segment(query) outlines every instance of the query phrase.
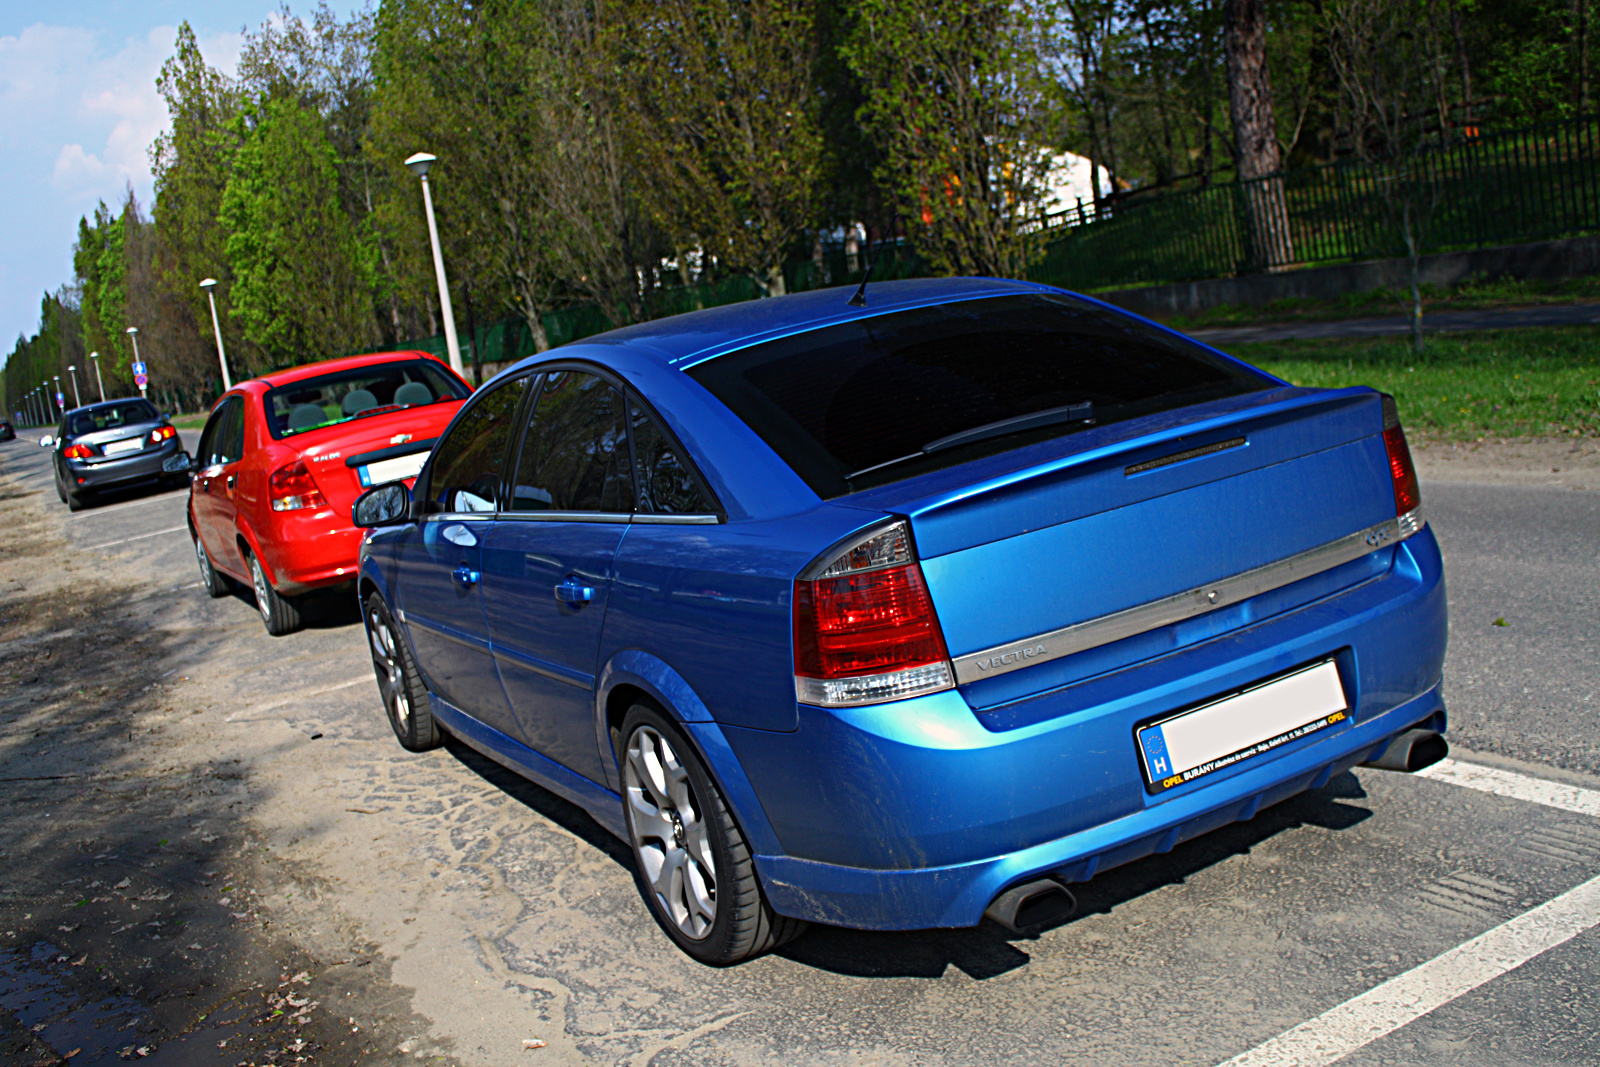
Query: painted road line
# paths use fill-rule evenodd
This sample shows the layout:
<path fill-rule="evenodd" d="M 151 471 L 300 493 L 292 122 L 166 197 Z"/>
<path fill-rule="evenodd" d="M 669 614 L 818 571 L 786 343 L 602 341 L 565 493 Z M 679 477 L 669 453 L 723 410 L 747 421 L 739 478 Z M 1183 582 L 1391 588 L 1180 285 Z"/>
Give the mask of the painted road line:
<path fill-rule="evenodd" d="M 83 547 L 80 551 L 90 551 L 112 547 L 134 541 L 163 535 L 188 529 L 187 524 L 173 527 L 103 543 Z"/>
<path fill-rule="evenodd" d="M 1225 1067 L 1320 1067 L 1330 1064 L 1562 944 L 1600 924 L 1600 878 L 1595 878 L 1278 1036 L 1226 1062 Z"/>
<path fill-rule="evenodd" d="M 1583 815 L 1600 818 L 1600 791 L 1559 783 L 1485 766 L 1458 762 L 1448 758 L 1417 772 L 1416 776 L 1446 782 L 1491 794 L 1544 805 Z"/>
<path fill-rule="evenodd" d="M 349 688 L 357 685 L 374 683 L 371 676 L 364 676 L 334 685 L 302 693 L 289 698 L 262 705 L 249 707 L 228 715 L 225 719 L 226 723 L 254 718 L 257 714 L 277 709 L 313 697 Z"/>
<path fill-rule="evenodd" d="M 1324 1067 L 1534 959 L 1538 955 L 1600 925 L 1600 880 L 1599 876 L 1337 1006 L 1228 1061 L 1219 1067 Z M 1589 816 L 1600 817 L 1600 792 L 1446 758 L 1415 775 Z"/>

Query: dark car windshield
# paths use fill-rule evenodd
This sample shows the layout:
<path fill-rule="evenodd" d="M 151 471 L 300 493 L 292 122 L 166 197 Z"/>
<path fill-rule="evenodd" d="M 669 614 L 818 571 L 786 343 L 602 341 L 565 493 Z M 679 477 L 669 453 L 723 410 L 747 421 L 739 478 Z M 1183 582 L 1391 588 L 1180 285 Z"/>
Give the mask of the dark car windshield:
<path fill-rule="evenodd" d="M 1069 297 L 1040 294 L 997 297 L 906 311 L 831 326 L 721 356 L 689 369 L 688 373 L 730 407 L 825 499 L 1097 426 L 1274 386 L 1273 380 L 1133 319 Z"/>
<path fill-rule="evenodd" d="M 294 382 L 267 391 L 264 398 L 268 426 L 275 439 L 389 410 L 466 398 L 470 391 L 436 362 L 419 358 L 360 366 Z"/>
<path fill-rule="evenodd" d="M 71 414 L 68 428 L 69 436 L 76 437 L 104 430 L 116 429 L 131 424 L 158 421 L 160 417 L 154 406 L 144 399 L 133 399 L 84 410 Z"/>

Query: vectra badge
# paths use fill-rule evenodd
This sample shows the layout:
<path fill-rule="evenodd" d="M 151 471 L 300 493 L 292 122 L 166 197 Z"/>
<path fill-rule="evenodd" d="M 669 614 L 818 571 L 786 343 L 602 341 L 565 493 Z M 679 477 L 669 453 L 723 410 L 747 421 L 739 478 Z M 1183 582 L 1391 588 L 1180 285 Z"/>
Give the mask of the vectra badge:
<path fill-rule="evenodd" d="M 1047 654 L 1046 645 L 1039 644 L 1010 650 L 975 661 L 977 668 L 986 672 L 993 669 L 1012 666 Z"/>

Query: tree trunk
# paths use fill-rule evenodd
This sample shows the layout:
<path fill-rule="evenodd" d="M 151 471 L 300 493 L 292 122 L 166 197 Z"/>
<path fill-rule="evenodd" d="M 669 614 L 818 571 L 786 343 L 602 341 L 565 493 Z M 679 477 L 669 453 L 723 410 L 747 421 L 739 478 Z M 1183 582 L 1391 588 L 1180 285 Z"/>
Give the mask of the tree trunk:
<path fill-rule="evenodd" d="M 1411 206 L 1409 202 L 1402 205 L 1402 227 L 1408 255 L 1408 270 L 1411 296 L 1410 329 L 1413 353 L 1420 356 L 1423 350 L 1422 322 L 1423 312 L 1420 285 L 1420 262 L 1419 245 L 1413 224 Z"/>
<path fill-rule="evenodd" d="M 1244 196 L 1250 242 L 1250 265 L 1257 269 L 1274 269 L 1290 265 L 1294 260 L 1282 179 L 1280 154 L 1273 114 L 1273 103 L 1265 46 L 1264 0 L 1226 0 L 1224 7 L 1224 47 L 1227 61 L 1230 114 L 1234 131 L 1236 165 Z"/>

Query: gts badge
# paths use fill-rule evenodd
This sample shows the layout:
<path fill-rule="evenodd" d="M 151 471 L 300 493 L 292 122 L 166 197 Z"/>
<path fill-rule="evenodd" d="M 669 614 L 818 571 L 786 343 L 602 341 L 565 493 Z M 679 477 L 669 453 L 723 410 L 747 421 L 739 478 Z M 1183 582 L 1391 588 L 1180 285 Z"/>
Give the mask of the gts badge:
<path fill-rule="evenodd" d="M 975 662 L 979 669 L 986 672 L 998 668 L 1014 666 L 1047 654 L 1046 645 L 1039 644 L 1010 650 Z"/>

